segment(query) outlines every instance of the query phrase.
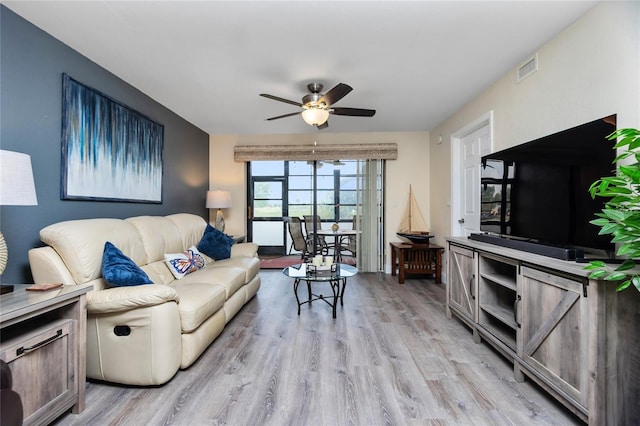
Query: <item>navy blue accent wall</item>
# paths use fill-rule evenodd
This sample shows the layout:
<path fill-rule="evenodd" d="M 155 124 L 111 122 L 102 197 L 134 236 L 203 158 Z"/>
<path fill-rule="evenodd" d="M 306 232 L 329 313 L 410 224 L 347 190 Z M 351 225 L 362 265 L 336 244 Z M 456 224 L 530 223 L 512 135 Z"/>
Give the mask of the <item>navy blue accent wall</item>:
<path fill-rule="evenodd" d="M 208 218 L 205 203 L 209 172 L 209 135 L 183 119 L 122 80 L 15 14 L 0 4 L 0 149 L 25 153 L 31 156 L 38 202 L 38 206 L 0 206 L 0 228 L 8 245 L 9 255 L 7 268 L 1 278 L 2 283 L 33 283 L 28 263 L 27 251 L 40 245 L 39 230 L 47 225 L 64 220 L 101 217 L 123 218 L 140 215 L 163 215 L 181 212 L 189 212 Z M 61 150 L 62 73 L 67 73 L 75 79 L 102 92 L 164 125 L 163 204 L 157 204 L 60 200 Z"/>

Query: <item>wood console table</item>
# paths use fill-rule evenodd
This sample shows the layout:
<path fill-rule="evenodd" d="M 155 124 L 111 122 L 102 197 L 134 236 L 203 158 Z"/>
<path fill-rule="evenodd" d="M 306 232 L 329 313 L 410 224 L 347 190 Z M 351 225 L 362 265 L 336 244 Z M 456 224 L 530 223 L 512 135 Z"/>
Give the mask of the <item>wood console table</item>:
<path fill-rule="evenodd" d="M 640 418 L 640 357 L 640 324 L 638 320 L 640 309 L 640 293 L 634 287 L 616 293 L 616 283 L 588 278 L 590 271 L 584 269 L 585 264 L 562 260 L 460 237 L 448 237 L 448 267 L 446 293 L 446 314 L 449 319 L 453 315 L 471 328 L 475 343 L 485 342 L 513 363 L 515 381 L 520 382 L 529 379 L 537 384 L 591 426 L 614 425 L 637 425 Z"/>
<path fill-rule="evenodd" d="M 24 415 L 24 425 L 34 425 L 49 424 L 71 407 L 73 413 L 81 413 L 85 407 L 86 347 L 86 294 L 93 286 L 66 286 L 56 289 L 39 292 L 25 290 L 31 285 L 21 284 L 14 284 L 14 291 L 0 296 L 0 327 L 1 331 L 0 358 L 9 364 L 13 377 L 13 389 L 21 396 Z"/>
<path fill-rule="evenodd" d="M 405 275 L 416 274 L 434 274 L 436 283 L 441 284 L 442 253 L 445 247 L 432 244 L 417 244 L 398 242 L 390 242 L 391 254 L 391 264 L 392 276 L 396 276 L 396 271 L 398 268 L 398 283 L 403 284 L 405 279 Z"/>

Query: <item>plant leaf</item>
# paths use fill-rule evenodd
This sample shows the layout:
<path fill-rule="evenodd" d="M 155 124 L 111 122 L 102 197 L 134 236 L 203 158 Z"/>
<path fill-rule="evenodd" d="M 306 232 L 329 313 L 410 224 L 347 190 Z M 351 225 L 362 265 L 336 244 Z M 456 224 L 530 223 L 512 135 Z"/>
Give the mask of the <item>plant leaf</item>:
<path fill-rule="evenodd" d="M 607 271 L 603 270 L 599 270 L 591 273 L 589 276 L 590 279 L 598 279 L 602 278 L 607 275 Z"/>
<path fill-rule="evenodd" d="M 601 219 L 595 219 L 590 221 L 589 223 L 590 223 L 597 226 L 604 227 L 602 226 L 607 226 L 610 222 L 609 220 L 604 218 L 599 218 Z"/>
<path fill-rule="evenodd" d="M 624 271 L 632 269 L 636 267 L 637 266 L 635 262 L 634 261 L 630 259 L 627 259 L 614 270 L 619 271 Z"/>
<path fill-rule="evenodd" d="M 591 261 L 588 265 L 584 267 L 585 270 L 589 269 L 602 268 L 606 266 L 605 262 L 603 261 L 598 261 L 600 260 L 596 261 Z"/>
<path fill-rule="evenodd" d="M 605 278 L 606 281 L 616 281 L 621 280 L 627 277 L 627 274 L 626 274 L 622 272 L 613 272 L 606 277 Z"/>
<path fill-rule="evenodd" d="M 604 235 L 613 233 L 619 226 L 618 224 L 614 223 L 608 223 L 600 226 L 603 226 L 599 232 L 600 235 Z"/>
<path fill-rule="evenodd" d="M 605 209 L 602 211 L 605 216 L 615 221 L 621 221 L 625 219 L 626 217 L 626 212 L 625 212 L 618 210 L 609 209 Z"/>
<path fill-rule="evenodd" d="M 624 290 L 630 286 L 631 282 L 630 280 L 626 280 L 617 286 L 616 291 L 619 292 Z"/>

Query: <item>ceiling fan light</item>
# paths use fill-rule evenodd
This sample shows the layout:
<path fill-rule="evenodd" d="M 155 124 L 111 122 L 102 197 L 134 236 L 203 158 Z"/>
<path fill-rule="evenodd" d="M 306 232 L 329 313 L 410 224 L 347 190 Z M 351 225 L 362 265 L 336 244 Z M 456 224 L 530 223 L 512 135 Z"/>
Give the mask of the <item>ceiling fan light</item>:
<path fill-rule="evenodd" d="M 318 108 L 309 108 L 302 111 L 302 117 L 305 122 L 310 125 L 320 125 L 324 124 L 327 120 L 329 116 L 329 111 L 324 109 Z"/>

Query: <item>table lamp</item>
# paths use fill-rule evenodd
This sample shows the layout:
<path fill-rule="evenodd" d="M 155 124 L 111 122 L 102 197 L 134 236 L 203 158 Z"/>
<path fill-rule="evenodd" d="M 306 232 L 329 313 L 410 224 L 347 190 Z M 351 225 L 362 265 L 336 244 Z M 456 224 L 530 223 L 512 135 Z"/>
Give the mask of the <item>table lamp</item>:
<path fill-rule="evenodd" d="M 217 208 L 215 227 L 218 231 L 224 232 L 225 226 L 224 217 L 221 209 L 231 207 L 231 195 L 229 191 L 216 190 L 214 191 L 208 191 L 206 201 L 206 208 Z"/>
<path fill-rule="evenodd" d="M 37 205 L 37 201 L 30 156 L 26 154 L 4 150 L 0 150 L 0 205 Z M 2 233 L 0 231 L 0 275 L 4 272 L 8 258 L 8 249 Z M 2 293 L 12 290 L 12 286 L 2 286 Z"/>

